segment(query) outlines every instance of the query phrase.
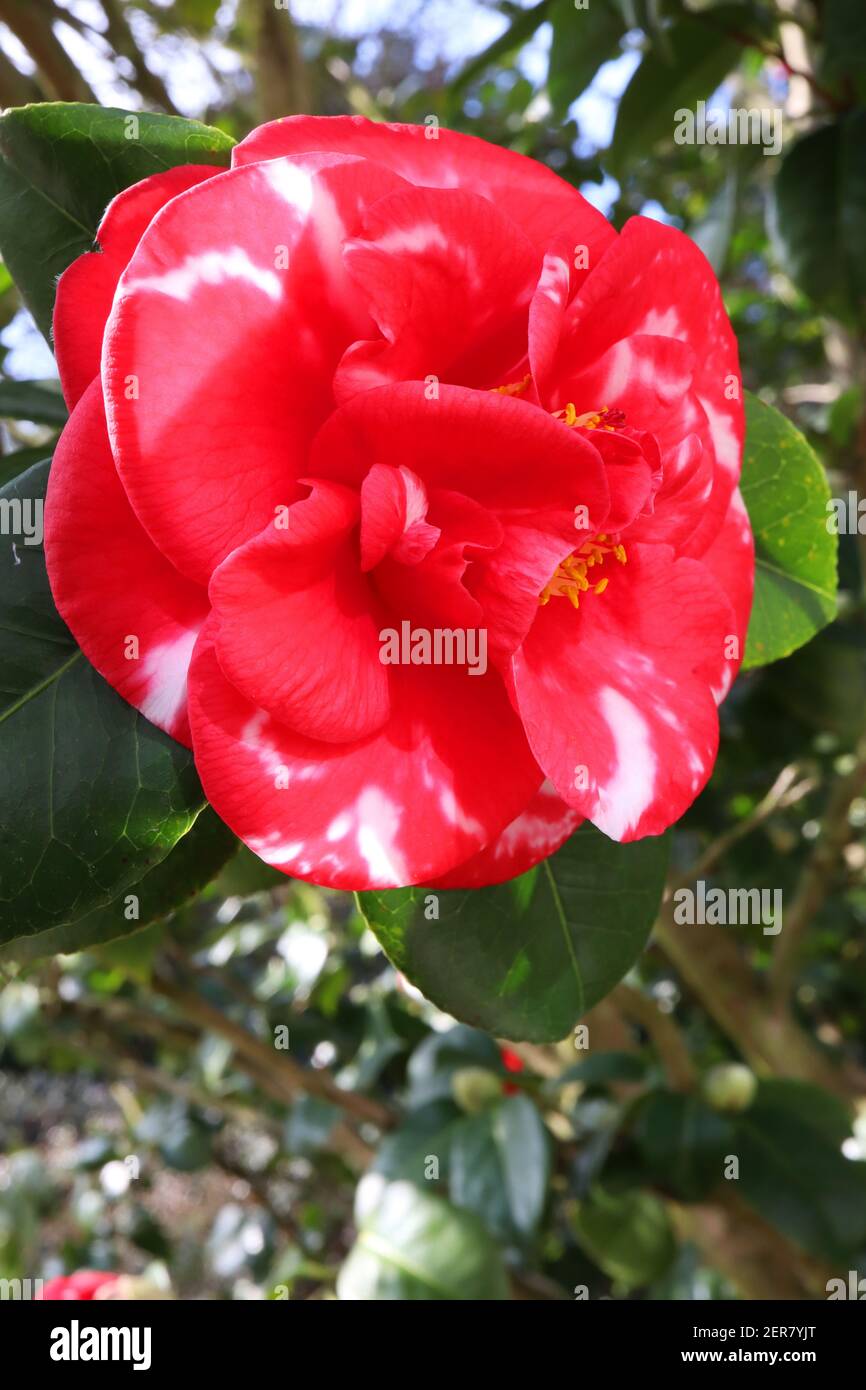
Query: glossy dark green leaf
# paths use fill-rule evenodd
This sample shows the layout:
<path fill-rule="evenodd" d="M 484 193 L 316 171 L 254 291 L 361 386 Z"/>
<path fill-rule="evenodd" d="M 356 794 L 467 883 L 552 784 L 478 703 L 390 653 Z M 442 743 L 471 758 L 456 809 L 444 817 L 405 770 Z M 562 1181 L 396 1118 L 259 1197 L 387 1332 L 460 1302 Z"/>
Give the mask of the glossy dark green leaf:
<path fill-rule="evenodd" d="M 647 1061 L 636 1053 L 612 1050 L 604 1052 L 593 1053 L 569 1068 L 557 1078 L 559 1084 L 570 1081 L 579 1081 L 588 1086 L 594 1086 L 613 1081 L 626 1081 L 637 1082 L 645 1079 L 649 1069 Z"/>
<path fill-rule="evenodd" d="M 761 1083 L 756 1101 L 736 1119 L 732 1149 L 739 1159 L 739 1179 L 736 1185 L 738 1194 L 764 1218 L 808 1252 L 827 1259 L 845 1261 L 866 1244 L 866 1164 L 846 1158 L 841 1151 L 842 1123 L 837 1104 L 830 1096 L 816 1103 L 813 1086 L 788 1082 Z"/>
<path fill-rule="evenodd" d="M 452 1139 L 456 1131 L 465 1121 L 464 1113 L 449 1099 L 438 1099 L 409 1112 L 398 1128 L 387 1135 L 380 1146 L 372 1169 L 390 1180 L 402 1179 L 423 1187 L 435 1179 L 447 1180 L 450 1168 L 450 1156 Z"/>
<path fill-rule="evenodd" d="M 360 894 L 361 909 L 393 963 L 432 1001 L 457 1018 L 506 1038 L 551 1042 L 564 1037 L 580 1016 L 622 979 L 644 947 L 661 898 L 668 847 L 663 837 L 620 846 L 586 824 L 552 857 L 516 880 L 481 890 L 436 892 L 422 888 Z M 438 921 L 426 916 L 438 903 Z"/>
<path fill-rule="evenodd" d="M 53 444 L 48 444 L 18 449 L 6 455 L 0 455 L 0 487 L 4 487 L 8 483 L 25 472 L 37 463 L 46 462 L 50 463 L 50 457 L 53 452 Z"/>
<path fill-rule="evenodd" d="M 647 52 L 624 92 L 620 102 L 608 162 L 614 170 L 626 169 L 628 161 L 648 151 L 661 140 L 673 141 L 677 110 L 693 110 L 700 99 L 709 99 L 730 71 L 736 67 L 742 55 L 742 44 L 724 35 L 729 26 L 742 26 L 748 17 L 748 6 L 732 5 L 714 9 L 711 16 L 682 17 L 666 31 L 664 44 L 655 45 Z"/>
<path fill-rule="evenodd" d="M 590 4 L 586 9 L 577 9 L 572 0 L 557 0 L 551 9 L 552 35 L 547 88 L 554 114 L 562 119 L 571 104 L 590 84 L 603 63 L 619 55 L 619 43 L 627 27 L 614 5 Z"/>
<path fill-rule="evenodd" d="M 49 425 L 62 426 L 66 421 L 68 414 L 64 400 L 59 391 L 51 389 L 34 382 L 24 382 L 7 379 L 0 381 L 0 417 L 28 420 Z"/>
<path fill-rule="evenodd" d="M 54 609 L 40 545 L 29 545 L 21 529 L 34 536 L 47 477 L 47 464 L 40 464 L 0 490 L 8 531 L 0 540 L 0 764 L 0 943 L 65 925 L 112 902 L 163 860 L 195 822 L 204 802 L 190 752 L 156 729 L 121 699 L 87 662 Z"/>
<path fill-rule="evenodd" d="M 778 256 L 794 283 L 821 309 L 861 329 L 866 321 L 866 113 L 862 109 L 800 137 L 785 154 L 773 185 L 769 225 Z"/>
<path fill-rule="evenodd" d="M 478 1115 L 464 1117 L 452 1130 L 449 1157 L 449 1193 L 455 1205 L 475 1211 L 490 1232 L 503 1241 L 530 1238 L 536 1230 L 543 1211 L 550 1169 L 550 1140 L 537 1108 L 525 1095 L 509 1096 Z"/>
<path fill-rule="evenodd" d="M 634 1114 L 634 1137 L 655 1181 L 665 1190 L 686 1201 L 699 1201 L 723 1180 L 725 1155 L 731 1152 L 733 1128 L 730 1119 L 714 1111 L 698 1097 L 660 1090 L 650 1094 L 639 1103 Z"/>
<path fill-rule="evenodd" d="M 116 900 L 68 924 L 17 939 L 0 949 L 0 960 L 14 960 L 21 964 L 52 955 L 78 952 L 130 935 L 137 935 L 142 928 L 173 911 L 208 884 L 237 846 L 237 840 L 209 807 L 205 807 L 193 826 L 164 859 Z"/>
<path fill-rule="evenodd" d="M 607 1276 L 626 1289 L 641 1287 L 660 1277 L 670 1265 L 676 1253 L 676 1244 L 664 1204 L 652 1194 L 637 1190 L 611 1193 L 596 1185 L 580 1205 L 575 1220 L 575 1233 L 582 1248 Z"/>
<path fill-rule="evenodd" d="M 500 1252 L 474 1213 L 457 1209 L 442 1198 L 428 1193 L 405 1181 L 389 1184 L 377 1202 L 361 1221 L 357 1239 L 340 1271 L 337 1283 L 337 1294 L 342 1301 L 443 1300 L 480 1301 L 508 1299 L 508 1286 Z"/>
<path fill-rule="evenodd" d="M 861 98 L 866 96 L 866 9 L 861 0 L 824 0 L 821 15 L 821 29 L 824 42 L 824 53 L 820 71 L 821 80 L 837 81 L 847 79 L 854 83 Z"/>
<path fill-rule="evenodd" d="M 835 617 L 837 538 L 828 528 L 827 503 L 830 493 L 826 474 L 805 437 L 779 411 L 746 393 L 746 439 L 741 488 L 755 537 L 756 560 L 754 597 L 744 661 L 745 668 L 766 664 L 792 653 Z"/>
<path fill-rule="evenodd" d="M 146 177 L 178 165 L 194 163 L 228 166 L 233 141 L 223 132 L 186 119 L 73 103 L 46 103 L 11 109 L 0 116 L 0 253 L 44 335 L 49 338 L 56 280 L 65 268 L 84 251 L 90 250 L 104 210 L 118 192 Z"/>

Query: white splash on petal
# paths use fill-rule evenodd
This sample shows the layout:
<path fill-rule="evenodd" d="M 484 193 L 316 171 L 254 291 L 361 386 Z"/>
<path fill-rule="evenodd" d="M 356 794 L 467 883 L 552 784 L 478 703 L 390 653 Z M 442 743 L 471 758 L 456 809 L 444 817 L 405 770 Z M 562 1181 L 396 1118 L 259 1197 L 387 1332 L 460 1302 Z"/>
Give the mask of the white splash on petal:
<path fill-rule="evenodd" d="M 613 687 L 604 687 L 600 693 L 601 713 L 609 728 L 614 745 L 616 763 L 613 773 L 599 789 L 599 822 L 605 833 L 618 840 L 628 831 L 634 828 L 652 802 L 655 789 L 657 761 L 652 744 L 650 727 L 636 706 Z"/>
<path fill-rule="evenodd" d="M 276 272 L 256 265 L 243 248 L 236 246 L 228 250 L 212 250 L 189 256 L 180 264 L 162 272 L 131 279 L 123 284 L 123 296 L 141 290 L 157 292 L 182 301 L 188 301 L 201 284 L 217 285 L 229 280 L 244 280 L 253 285 L 275 302 L 281 297 L 281 281 Z"/>
<path fill-rule="evenodd" d="M 171 728 L 184 708 L 187 695 L 187 681 L 190 662 L 199 629 L 184 632 L 178 637 L 148 651 L 142 662 L 141 674 L 146 692 L 139 706 L 142 714 L 153 723 L 162 728 Z"/>
<path fill-rule="evenodd" d="M 397 846 L 396 839 L 401 825 L 403 812 L 380 788 L 368 787 L 360 795 L 355 806 L 358 824 L 357 847 L 368 866 L 372 879 L 381 886 L 403 886 L 411 880 L 404 859 Z"/>

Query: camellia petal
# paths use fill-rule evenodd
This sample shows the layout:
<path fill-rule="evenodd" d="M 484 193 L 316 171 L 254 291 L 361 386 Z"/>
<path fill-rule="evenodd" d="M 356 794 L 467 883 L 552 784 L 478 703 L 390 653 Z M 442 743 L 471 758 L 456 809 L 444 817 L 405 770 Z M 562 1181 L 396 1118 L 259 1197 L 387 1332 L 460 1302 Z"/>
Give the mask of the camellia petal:
<path fill-rule="evenodd" d="M 413 185 L 437 188 L 465 188 L 484 196 L 521 229 L 543 256 L 552 241 L 566 234 L 574 246 L 586 247 L 590 264 L 595 264 L 616 235 L 604 217 L 579 192 L 546 167 L 526 157 L 477 138 L 436 126 L 373 122 L 361 116 L 326 117 L 292 116 L 262 125 L 233 148 L 232 161 L 237 166 L 307 151 L 329 151 L 359 155 L 387 166 Z"/>
<path fill-rule="evenodd" d="M 627 565 L 613 568 L 606 593 L 587 595 L 578 610 L 556 598 L 542 610 L 513 664 L 516 700 L 533 752 L 561 797 L 616 841 L 662 833 L 685 810 L 705 784 L 716 758 L 718 721 L 713 690 L 723 682 L 727 662 L 740 663 L 729 639 L 737 628 L 731 604 L 706 567 L 690 559 L 676 559 L 670 547 L 637 545 L 629 550 Z"/>
<path fill-rule="evenodd" d="M 342 265 L 342 241 L 357 230 L 365 205 L 400 185 L 395 175 L 375 165 L 340 155 L 241 167 L 217 176 L 169 203 L 144 236 L 120 282 L 106 334 L 103 377 L 112 446 L 120 475 L 134 508 L 153 539 L 178 568 L 201 584 L 232 550 L 261 531 L 273 519 L 276 508 L 299 499 L 297 484 L 312 435 L 333 407 L 331 377 L 348 343 L 375 331 L 361 296 Z"/>
<path fill-rule="evenodd" d="M 177 572 L 154 546 L 132 512 L 117 475 L 110 450 L 100 386 L 96 378 L 79 401 L 57 445 L 49 477 L 45 511 L 45 548 L 47 567 L 57 608 L 89 660 L 119 694 L 160 728 L 188 746 L 190 741 L 186 704 L 187 676 L 192 650 L 209 610 L 207 592 Z"/>
<path fill-rule="evenodd" d="M 558 850 L 584 820 L 583 816 L 562 801 L 549 781 L 545 781 L 522 813 L 493 841 L 468 860 L 429 885 L 435 889 L 471 889 L 506 881 L 521 875 Z"/>
<path fill-rule="evenodd" d="M 450 667 L 394 666 L 391 717 L 381 732 L 354 744 L 324 744 L 296 735 L 248 702 L 224 676 L 205 632 L 194 655 L 190 703 L 196 765 L 212 807 L 256 854 L 287 873 L 335 888 L 386 888 L 426 881 L 462 862 L 498 835 L 530 800 L 542 779 L 500 680 L 491 674 L 476 678 Z"/>
<path fill-rule="evenodd" d="M 118 281 L 141 238 L 154 217 L 168 201 L 219 172 L 214 166 L 183 165 L 151 176 L 119 193 L 108 206 L 97 231 L 96 239 L 99 249 L 78 257 L 59 277 L 54 312 L 53 333 L 58 369 L 66 405 L 71 411 L 99 371 L 104 333 Z"/>
<path fill-rule="evenodd" d="M 369 583 L 360 571 L 351 537 L 358 524 L 360 506 L 357 494 L 337 484 L 317 481 L 309 498 L 288 508 L 283 528 L 280 516 L 258 536 L 235 551 L 214 573 L 209 589 L 215 617 L 215 650 L 224 673 L 245 696 L 295 731 L 312 739 L 343 743 L 358 740 L 380 728 L 389 715 L 388 674 L 379 659 L 379 631 L 382 625 Z"/>
<path fill-rule="evenodd" d="M 358 391 L 410 378 L 452 382 L 488 390 L 508 379 L 525 357 L 528 307 L 536 275 L 536 257 L 527 238 L 484 197 L 462 190 L 416 189 L 381 199 L 365 217 L 363 235 L 347 242 L 344 254 L 350 274 L 367 296 L 371 313 L 385 340 L 357 344 L 348 351 L 335 376 L 335 392 L 341 402 Z"/>

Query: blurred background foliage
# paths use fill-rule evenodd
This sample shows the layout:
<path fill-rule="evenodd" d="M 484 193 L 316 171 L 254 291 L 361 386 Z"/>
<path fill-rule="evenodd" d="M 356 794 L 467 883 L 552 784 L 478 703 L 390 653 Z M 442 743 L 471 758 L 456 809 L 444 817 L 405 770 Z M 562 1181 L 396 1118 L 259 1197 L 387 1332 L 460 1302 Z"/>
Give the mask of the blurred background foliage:
<path fill-rule="evenodd" d="M 85 1265 L 150 1273 L 185 1298 L 823 1298 L 829 1278 L 866 1273 L 866 655 L 861 535 L 841 536 L 839 618 L 793 658 L 742 677 L 724 707 L 722 749 L 714 779 L 674 834 L 671 887 L 701 878 L 717 886 L 782 888 L 786 925 L 777 937 L 753 927 L 679 926 L 668 902 L 637 968 L 559 1046 L 505 1044 L 441 1015 L 390 967 L 349 897 L 282 880 L 242 850 L 187 907 L 121 941 L 41 963 L 19 945 L 0 953 L 0 1278 L 48 1276 Z M 740 344 L 745 384 L 805 430 L 828 472 L 834 496 L 866 491 L 863 369 L 866 328 L 866 10 L 861 0 L 611 0 L 480 3 L 476 0 L 223 0 L 0 0 L 0 102 L 83 101 L 198 117 L 238 138 L 261 120 L 300 111 L 448 125 L 531 154 L 577 185 L 619 225 L 636 211 L 674 223 L 696 238 L 717 269 Z M 64 417 L 50 356 L 0 267 L 0 480 L 47 453 Z M 715 105 L 782 111 L 783 150 L 674 143 L 674 111 L 713 98 Z"/>

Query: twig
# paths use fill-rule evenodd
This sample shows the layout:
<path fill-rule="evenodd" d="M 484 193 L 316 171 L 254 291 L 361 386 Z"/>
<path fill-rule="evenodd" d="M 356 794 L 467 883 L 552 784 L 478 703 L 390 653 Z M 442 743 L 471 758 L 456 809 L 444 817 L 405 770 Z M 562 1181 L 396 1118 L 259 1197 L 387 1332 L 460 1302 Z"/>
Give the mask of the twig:
<path fill-rule="evenodd" d="M 654 1000 L 622 982 L 612 993 L 611 998 L 625 1016 L 645 1029 L 655 1047 L 673 1090 L 692 1091 L 697 1079 L 697 1073 L 688 1051 L 687 1045 L 677 1024 L 671 1016 L 662 1012 Z"/>
<path fill-rule="evenodd" d="M 784 915 L 784 927 L 776 942 L 770 973 L 771 990 L 777 1000 L 787 999 L 792 990 L 806 932 L 829 891 L 843 851 L 851 836 L 848 815 L 852 801 L 866 788 L 866 735 L 857 744 L 854 765 L 850 772 L 837 780 L 830 793 L 823 819 L 822 831 L 802 871 L 792 905 Z"/>
<path fill-rule="evenodd" d="M 796 764 L 790 764 L 782 770 L 771 787 L 749 814 L 715 839 L 704 851 L 686 873 L 673 877 L 668 886 L 668 895 L 683 886 L 687 886 L 702 878 L 724 857 L 736 843 L 764 823 L 777 810 L 794 804 L 804 798 L 816 785 L 815 779 L 807 777 L 797 782 L 799 770 Z"/>

